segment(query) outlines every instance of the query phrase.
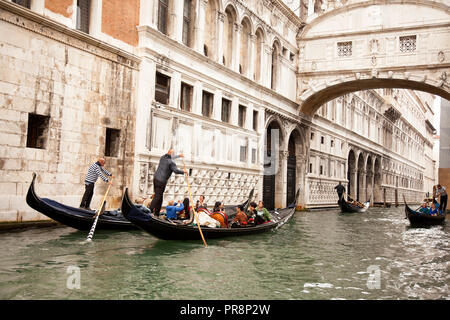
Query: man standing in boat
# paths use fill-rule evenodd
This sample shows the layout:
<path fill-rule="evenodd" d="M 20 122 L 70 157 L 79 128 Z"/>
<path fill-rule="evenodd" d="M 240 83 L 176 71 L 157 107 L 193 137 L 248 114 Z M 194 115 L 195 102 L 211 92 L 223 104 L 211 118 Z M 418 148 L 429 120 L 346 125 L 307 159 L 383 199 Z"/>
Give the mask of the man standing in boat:
<path fill-rule="evenodd" d="M 174 155 L 174 149 L 171 148 L 167 153 L 160 158 L 159 164 L 157 169 L 154 175 L 153 183 L 154 189 L 154 197 L 150 205 L 149 210 L 159 217 L 159 215 L 163 201 L 163 195 L 168 181 L 173 172 L 176 174 L 187 174 L 187 169 L 179 170 L 173 160 L 180 157 L 184 157 L 184 154 Z"/>
<path fill-rule="evenodd" d="M 339 184 L 335 186 L 335 188 L 338 194 L 338 201 L 341 201 L 342 196 L 345 191 L 346 191 L 344 186 L 343 186 L 340 181 Z"/>
<path fill-rule="evenodd" d="M 446 212 L 448 195 L 445 187 L 438 184 L 437 187 L 435 196 L 437 197 L 440 196 L 440 208 L 445 215 Z"/>
<path fill-rule="evenodd" d="M 85 179 L 85 192 L 83 196 L 81 201 L 80 208 L 90 210 L 90 203 L 92 199 L 94 191 L 94 186 L 99 176 L 101 177 L 101 179 L 111 185 L 112 185 L 112 181 L 111 181 L 106 177 L 108 176 L 112 178 L 114 177 L 110 172 L 103 168 L 105 162 L 105 158 L 98 158 L 97 162 L 96 162 L 89 167 L 88 172 Z"/>

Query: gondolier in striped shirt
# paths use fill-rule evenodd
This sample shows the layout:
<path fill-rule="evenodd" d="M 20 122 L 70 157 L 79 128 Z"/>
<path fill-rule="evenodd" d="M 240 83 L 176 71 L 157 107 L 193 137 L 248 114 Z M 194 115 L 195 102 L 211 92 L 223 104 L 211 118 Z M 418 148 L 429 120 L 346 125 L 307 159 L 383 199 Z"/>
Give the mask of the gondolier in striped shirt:
<path fill-rule="evenodd" d="M 103 181 L 104 181 L 112 185 L 112 181 L 106 176 L 113 177 L 113 176 L 110 172 L 103 168 L 105 162 L 105 158 L 99 158 L 96 162 L 89 167 L 88 172 L 85 179 L 85 191 L 81 201 L 80 208 L 90 210 L 90 203 L 92 199 L 94 191 L 94 186 L 99 176 Z"/>

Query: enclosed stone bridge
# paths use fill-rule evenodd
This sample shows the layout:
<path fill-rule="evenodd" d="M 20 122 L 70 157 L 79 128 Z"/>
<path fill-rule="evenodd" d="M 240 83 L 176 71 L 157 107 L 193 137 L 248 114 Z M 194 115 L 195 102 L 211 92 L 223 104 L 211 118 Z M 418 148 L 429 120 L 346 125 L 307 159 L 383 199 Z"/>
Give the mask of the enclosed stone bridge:
<path fill-rule="evenodd" d="M 450 1 L 406 0 L 384 0 L 356 1 L 322 1 L 320 11 L 309 15 L 306 26 L 298 33 L 299 65 L 297 80 L 297 99 L 302 113 L 312 115 L 326 102 L 347 93 L 362 90 L 380 88 L 401 88 L 419 90 L 439 95 L 450 101 Z"/>

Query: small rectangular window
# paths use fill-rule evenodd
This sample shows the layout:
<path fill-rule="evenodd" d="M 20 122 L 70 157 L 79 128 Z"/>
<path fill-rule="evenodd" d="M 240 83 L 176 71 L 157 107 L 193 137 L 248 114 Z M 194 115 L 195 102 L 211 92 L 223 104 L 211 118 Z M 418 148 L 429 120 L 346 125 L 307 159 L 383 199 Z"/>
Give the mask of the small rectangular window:
<path fill-rule="evenodd" d="M 257 154 L 256 151 L 258 151 L 254 148 L 252 148 L 252 164 L 255 164 L 256 162 L 256 158 Z"/>
<path fill-rule="evenodd" d="M 155 94 L 155 100 L 158 102 L 162 104 L 168 104 L 169 102 L 170 86 L 170 77 L 167 76 L 158 72 L 156 72 Z"/>
<path fill-rule="evenodd" d="M 256 131 L 258 130 L 258 115 L 259 115 L 258 111 L 255 111 L 254 109 L 253 114 L 253 130 Z"/>
<path fill-rule="evenodd" d="M 243 127 L 244 127 L 245 123 L 246 111 L 246 107 L 242 105 L 239 105 L 238 116 L 238 126 Z"/>
<path fill-rule="evenodd" d="M 183 43 L 187 46 L 191 46 L 191 18 L 192 4 L 192 0 L 184 0 L 183 17 L 183 22 L 182 39 Z"/>
<path fill-rule="evenodd" d="M 90 11 L 91 5 L 90 0 L 77 0 L 77 4 L 76 29 L 82 31 L 86 33 L 89 33 L 90 16 Z"/>
<path fill-rule="evenodd" d="M 400 51 L 403 52 L 414 52 L 416 49 L 416 41 L 417 37 L 416 35 L 413 35 L 409 36 L 403 36 L 399 37 Z"/>
<path fill-rule="evenodd" d="M 213 94 L 206 91 L 203 91 L 202 102 L 202 115 L 209 118 L 212 116 L 213 102 Z"/>
<path fill-rule="evenodd" d="M 117 157 L 119 156 L 120 136 L 120 130 L 118 129 L 106 128 L 105 150 L 105 156 L 113 157 Z"/>
<path fill-rule="evenodd" d="M 163 33 L 167 35 L 168 13 L 169 4 L 169 0 L 158 0 L 158 30 Z"/>
<path fill-rule="evenodd" d="M 222 100 L 222 104 L 221 117 L 222 122 L 229 123 L 230 119 L 231 109 L 231 101 L 227 99 L 223 98 Z"/>
<path fill-rule="evenodd" d="M 315 133 L 311 132 L 310 137 L 311 140 L 315 139 L 314 138 L 314 134 Z"/>
<path fill-rule="evenodd" d="M 320 165 L 320 175 L 324 174 L 323 173 L 323 167 L 324 166 Z"/>
<path fill-rule="evenodd" d="M 191 111 L 192 99 L 193 87 L 187 84 L 182 82 L 181 87 L 181 97 L 180 106 L 181 110 L 187 111 Z"/>
<path fill-rule="evenodd" d="M 240 161 L 242 162 L 246 162 L 247 158 L 247 146 L 240 146 Z"/>
<path fill-rule="evenodd" d="M 311 162 L 309 165 L 309 173 L 312 173 L 313 171 L 313 165 Z"/>
<path fill-rule="evenodd" d="M 27 147 L 30 148 L 45 149 L 48 137 L 49 121 L 50 117 L 46 116 L 29 113 L 28 116 L 27 140 Z"/>
<path fill-rule="evenodd" d="M 324 137 L 322 135 L 321 140 L 321 144 L 324 144 Z"/>
<path fill-rule="evenodd" d="M 352 56 L 352 42 L 350 41 L 348 42 L 338 42 L 337 44 L 338 56 L 341 57 L 345 57 Z"/>
<path fill-rule="evenodd" d="M 334 140 L 331 140 L 330 145 L 331 143 L 331 147 L 334 147 Z"/>
<path fill-rule="evenodd" d="M 12 2 L 27 8 L 30 9 L 31 5 L 30 7 L 31 0 L 12 0 Z"/>

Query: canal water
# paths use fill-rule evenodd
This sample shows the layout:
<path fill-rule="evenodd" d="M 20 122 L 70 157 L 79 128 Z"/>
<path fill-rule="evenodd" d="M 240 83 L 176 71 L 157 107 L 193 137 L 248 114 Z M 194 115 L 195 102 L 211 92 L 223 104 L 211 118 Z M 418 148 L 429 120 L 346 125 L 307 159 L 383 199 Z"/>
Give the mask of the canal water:
<path fill-rule="evenodd" d="M 249 299 L 450 299 L 450 273 L 450 222 L 447 217 L 446 225 L 427 228 L 410 228 L 402 207 L 394 208 L 372 208 L 364 214 L 344 214 L 335 209 L 321 211 L 299 212 L 283 227 L 265 234 L 207 241 L 208 247 L 204 248 L 201 241 L 171 241 L 159 240 L 141 231 L 124 232 L 96 231 L 92 243 L 85 242 L 87 234 L 68 227 L 53 227 L 0 233 L 0 299 Z"/>

